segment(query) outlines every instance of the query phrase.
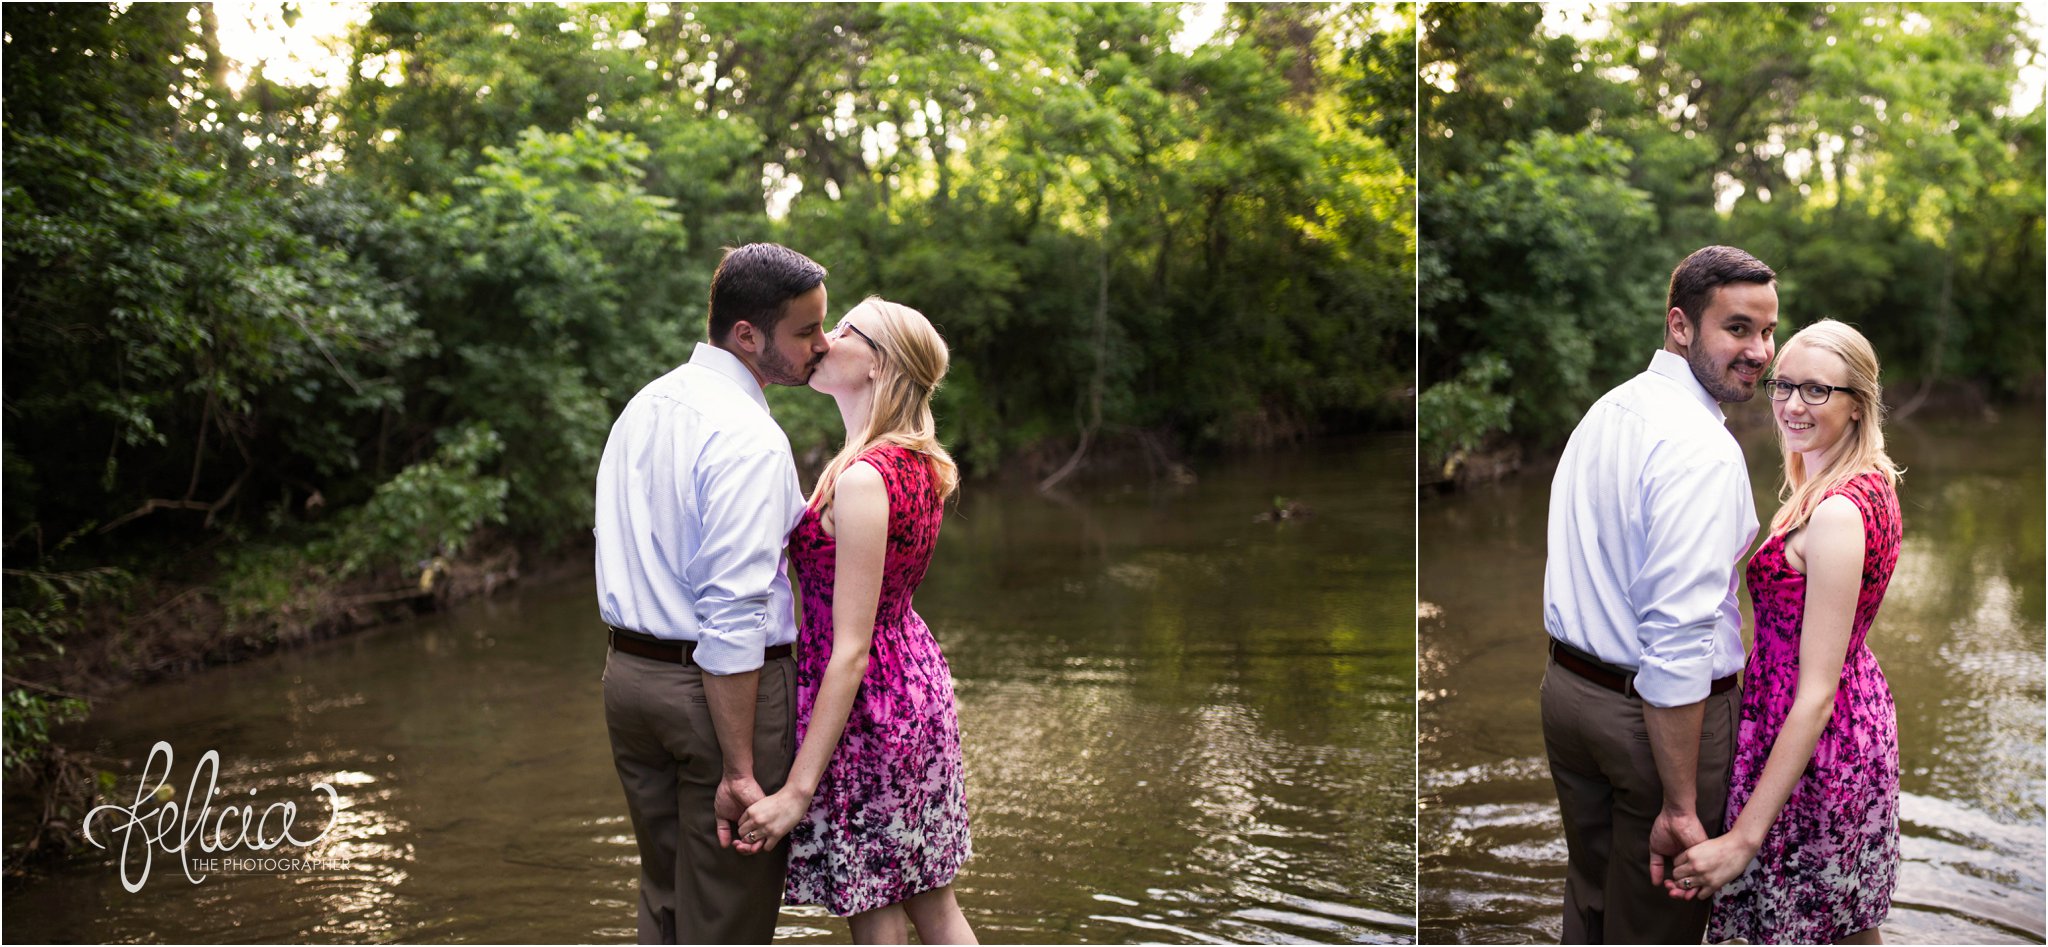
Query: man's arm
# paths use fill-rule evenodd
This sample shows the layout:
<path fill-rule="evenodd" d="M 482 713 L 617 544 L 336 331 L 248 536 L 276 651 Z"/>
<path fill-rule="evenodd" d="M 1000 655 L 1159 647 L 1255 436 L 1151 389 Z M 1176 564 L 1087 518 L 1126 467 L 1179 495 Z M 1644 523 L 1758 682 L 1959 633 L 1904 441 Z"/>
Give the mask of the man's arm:
<path fill-rule="evenodd" d="M 752 750 L 759 671 L 755 670 L 728 675 L 704 674 L 703 685 L 722 759 L 721 781 L 714 798 L 714 811 L 720 847 L 731 847 L 735 840 L 734 827 L 747 809 L 765 795 L 754 776 Z"/>
<path fill-rule="evenodd" d="M 1646 702 L 1643 707 L 1644 719 L 1663 792 L 1663 804 L 1651 828 L 1649 848 L 1651 852 L 1650 875 L 1653 884 L 1662 884 L 1667 861 L 1706 839 L 1708 834 L 1697 816 L 1697 764 L 1704 703 L 1698 702 L 1672 708 L 1657 707 Z"/>
<path fill-rule="evenodd" d="M 1661 883 L 1668 860 L 1708 837 L 1697 815 L 1697 766 L 1705 700 L 1711 688 L 1716 633 L 1737 565 L 1754 533 L 1754 520 L 1749 518 L 1748 479 L 1739 457 L 1715 459 L 1680 452 L 1654 459 L 1644 485 L 1645 554 L 1642 571 L 1630 591 L 1637 605 L 1638 637 L 1644 652 L 1635 685 L 1642 699 L 1645 724 L 1663 793 L 1662 806 L 1650 830 L 1651 879 Z"/>
<path fill-rule="evenodd" d="M 767 614 L 775 578 L 781 574 L 782 553 L 789 525 L 801 510 L 801 495 L 795 491 L 794 463 L 787 453 L 765 449 L 707 465 L 696 472 L 706 550 L 718 550 L 692 562 L 688 577 L 700 633 L 692 658 L 705 673 L 703 685 L 722 759 L 722 775 L 715 806 L 721 844 L 731 845 L 732 828 L 748 806 L 765 795 L 753 776 L 753 741 L 760 666 L 772 617 Z"/>

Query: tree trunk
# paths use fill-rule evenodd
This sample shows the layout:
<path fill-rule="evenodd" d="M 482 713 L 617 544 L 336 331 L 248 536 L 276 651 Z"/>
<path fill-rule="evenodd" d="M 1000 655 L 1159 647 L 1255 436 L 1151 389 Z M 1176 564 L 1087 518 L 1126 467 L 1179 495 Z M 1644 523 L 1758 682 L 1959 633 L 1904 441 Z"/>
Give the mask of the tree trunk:
<path fill-rule="evenodd" d="M 1079 467 L 1101 425 L 1103 390 L 1106 384 L 1107 354 L 1110 236 L 1113 214 L 1109 198 L 1105 195 L 1105 222 L 1098 260 L 1098 295 L 1093 336 L 1095 364 L 1089 387 L 1089 417 L 1082 429 L 1080 440 L 1074 453 L 1061 467 L 1039 484 L 1040 493 L 1050 492 Z"/>
<path fill-rule="evenodd" d="M 1952 319 L 1953 282 L 1955 253 L 1952 244 L 1944 254 L 1942 283 L 1936 311 L 1935 334 L 1928 353 L 1927 364 L 1920 384 L 1913 396 L 1892 413 L 1893 419 L 1905 419 L 1922 407 L 1940 376 L 1946 341 Z"/>

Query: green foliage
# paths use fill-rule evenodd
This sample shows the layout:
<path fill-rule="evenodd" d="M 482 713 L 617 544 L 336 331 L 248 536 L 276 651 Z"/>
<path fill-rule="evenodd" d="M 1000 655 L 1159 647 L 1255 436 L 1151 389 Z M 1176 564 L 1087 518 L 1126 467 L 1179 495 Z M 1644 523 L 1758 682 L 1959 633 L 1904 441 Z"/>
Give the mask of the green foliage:
<path fill-rule="evenodd" d="M 474 422 L 449 431 L 433 458 L 411 465 L 377 488 L 370 501 L 344 513 L 331 541 L 314 546 L 316 556 L 337 562 L 336 578 L 345 578 L 374 566 L 410 566 L 438 555 L 458 555 L 478 527 L 506 522 L 506 481 L 480 472 L 504 451 L 504 444 L 486 423 Z"/>
<path fill-rule="evenodd" d="M 1400 4 L 1395 8 L 1404 28 L 1376 31 L 1365 21 L 1374 11 L 1365 5 L 1348 5 L 1337 10 L 1339 28 L 1355 33 L 1362 39 L 1342 49 L 1335 79 L 1342 84 L 1340 119 L 1370 138 L 1382 140 L 1397 156 L 1412 178 L 1418 120 L 1413 102 L 1417 61 L 1415 37 L 1416 13 L 1414 4 Z"/>
<path fill-rule="evenodd" d="M 326 219 L 367 213 L 345 189 L 303 187 L 273 169 L 223 165 L 210 155 L 230 133 L 190 128 L 151 129 L 132 119 L 151 111 L 139 105 L 125 115 L 89 98 L 27 103 L 7 97 L 5 212 L 7 444 L 21 477 L 8 477 L 5 512 L 12 531 L 33 524 L 56 535 L 152 510 L 202 510 L 207 526 L 238 496 L 275 496 L 353 471 L 360 464 L 353 441 L 404 398 L 392 370 L 431 348 L 392 287 L 320 229 Z M 70 50 L 88 61 L 154 49 L 153 11 L 133 23 L 103 7 L 32 15 L 38 28 L 65 21 L 99 28 L 106 46 Z M 142 528 L 163 530 L 162 517 L 186 517 L 185 531 L 203 519 L 194 513 L 153 512 Z M 36 59 L 17 55 L 8 58 L 10 76 Z"/>
<path fill-rule="evenodd" d="M 1456 377 L 1431 386 L 1418 398 L 1418 437 L 1420 442 L 1431 445 L 1433 453 L 1422 457 L 1419 462 L 1427 468 L 1440 467 L 1457 455 L 1478 448 L 1492 435 L 1510 433 L 1514 397 L 1495 389 L 1513 375 L 1505 358 L 1492 352 L 1477 356 L 1474 363 Z"/>
<path fill-rule="evenodd" d="M 1527 142 L 1511 142 L 1500 157 L 1474 175 L 1452 174 L 1423 203 L 1431 226 L 1423 249 L 1431 273 L 1456 274 L 1425 296 L 1419 331 L 1427 352 L 1425 386 L 1456 378 L 1471 386 L 1473 369 L 1496 358 L 1513 370 L 1502 380 L 1512 412 L 1494 430 L 1547 439 L 1568 432 L 1585 405 L 1600 393 L 1602 382 L 1647 359 L 1640 340 L 1654 337 L 1659 306 L 1645 291 L 1656 292 L 1658 260 L 1645 253 L 1654 233 L 1655 212 L 1646 194 L 1624 183 L 1630 151 L 1621 143 L 1583 132 L 1565 137 L 1544 129 Z M 1473 448 L 1467 428 L 1453 425 L 1434 432 L 1458 437 L 1456 445 L 1423 438 L 1426 455 Z"/>
<path fill-rule="evenodd" d="M 369 21 L 351 36 L 357 78 L 340 95 L 337 137 L 364 178 L 378 183 L 394 196 L 445 193 L 451 183 L 487 160 L 487 148 L 509 146 L 529 128 L 563 134 L 625 100 L 657 93 L 658 78 L 641 64 L 649 56 L 598 38 L 644 27 L 646 14 L 635 5 L 493 3 L 383 3 L 373 6 Z"/>
<path fill-rule="evenodd" d="M 218 589 L 230 621 L 265 636 L 263 619 L 306 609 L 308 603 L 340 581 L 362 575 L 414 574 L 438 557 L 458 557 L 482 527 L 505 524 L 508 484 L 504 478 L 488 472 L 503 453 L 504 442 L 482 422 L 475 422 L 441 432 L 442 444 L 432 457 L 410 465 L 376 487 L 369 499 L 317 527 L 239 545 L 224 552 Z"/>
<path fill-rule="evenodd" d="M 50 746 L 51 727 L 82 718 L 89 709 L 86 699 L 41 687 L 26 680 L 37 663 L 64 653 L 67 637 L 76 633 L 84 619 L 83 610 L 89 606 L 119 601 L 133 579 L 126 573 L 110 567 L 68 572 L 7 569 L 5 573 L 5 609 L 0 611 L 0 629 L 4 629 L 4 664 L 7 678 L 4 705 L 4 768 L 11 778 L 24 773 Z"/>
<path fill-rule="evenodd" d="M 1419 44 L 1422 61 L 1418 89 L 1424 138 L 1420 153 L 1424 177 L 1432 182 L 1444 175 L 1474 172 L 1494 158 L 1506 143 L 1526 139 L 1541 129 L 1568 135 L 1583 131 L 1626 101 L 1625 88 L 1597 76 L 1587 53 L 1573 37 L 1548 35 L 1541 27 L 1545 9 L 1538 3 L 1430 3 L 1423 10 Z"/>
<path fill-rule="evenodd" d="M 502 453 L 505 444 L 487 425 L 477 422 L 445 432 L 446 441 L 432 458 L 410 466 L 377 488 L 370 500 L 340 517 L 332 539 L 312 546 L 313 558 L 334 562 L 337 579 L 380 566 L 412 566 L 437 556 L 457 556 L 480 526 L 505 523 L 508 486 L 504 479 L 481 472 Z"/>
<path fill-rule="evenodd" d="M 80 111 L 142 136 L 172 132 L 180 126 L 179 112 L 192 99 L 184 68 L 189 47 L 204 43 L 204 37 L 194 25 L 195 3 L 140 4 L 116 15 L 107 5 L 87 6 L 62 3 L 19 3 L 8 6 L 3 17 L 8 54 L 0 59 L 8 92 L 4 105 L 8 137 L 18 134 L 57 134 L 76 125 Z M 191 65 L 206 66 L 204 59 Z"/>
<path fill-rule="evenodd" d="M 1167 47 L 1178 13 L 1140 6 L 974 8 L 957 16 L 886 6 L 865 39 L 881 51 L 841 87 L 850 107 L 805 147 L 839 153 L 821 162 L 836 201 L 811 201 L 808 187 L 791 208 L 788 240 L 830 265 L 839 299 L 879 292 L 932 315 L 953 346 L 956 370 L 939 402 L 942 431 L 971 469 L 985 470 L 1017 450 L 1071 437 L 1090 424 L 1171 431 L 1191 443 L 1261 443 L 1322 425 L 1388 423 L 1405 413 L 1412 292 L 1412 184 L 1389 142 L 1367 135 L 1346 109 L 1361 102 L 1353 50 L 1390 41 L 1368 30 L 1360 8 L 1238 8 L 1222 39 L 1182 54 Z M 864 156 L 859 145 L 900 128 L 910 140 L 893 152 Z M 1392 127 L 1405 108 L 1375 102 L 1383 111 L 1369 127 Z"/>
<path fill-rule="evenodd" d="M 5 726 L 5 768 L 10 773 L 21 772 L 41 758 L 51 742 L 51 727 L 83 719 L 89 710 L 89 703 L 82 698 L 54 696 L 38 693 L 26 687 L 10 685 L 6 691 L 4 712 Z"/>
<path fill-rule="evenodd" d="M 1595 394 L 1637 370 L 1657 344 L 1665 276 L 1687 252 L 1715 242 L 1745 247 L 1780 272 L 1781 340 L 1802 324 L 1827 316 L 1857 324 L 1876 346 L 1897 401 L 1942 380 L 1964 381 L 1994 396 L 2011 396 L 2037 383 L 2044 340 L 2042 102 L 2011 103 L 2019 59 L 2041 54 L 2014 4 L 1620 4 L 1594 11 L 1607 33 L 1585 42 L 1547 30 L 1538 5 L 1431 4 L 1423 12 L 1422 403 L 1437 385 L 1458 384 L 1476 358 L 1499 354 L 1513 367 L 1511 430 L 1533 446 L 1558 443 Z M 1454 449 L 1448 427 L 1422 436 L 1423 453 L 1442 457 Z"/>
<path fill-rule="evenodd" d="M 690 302 L 708 291 L 708 272 L 677 266 L 685 234 L 667 199 L 644 192 L 636 163 L 649 157 L 647 147 L 621 134 L 581 129 L 556 135 L 527 129 L 511 148 L 486 147 L 486 162 L 441 197 L 416 196 L 401 216 L 407 236 L 383 263 L 392 276 L 413 288 L 413 301 L 443 349 L 440 358 L 408 366 L 409 387 L 421 394 L 417 416 L 437 426 L 482 421 L 504 438 L 510 514 L 523 530 L 540 536 L 563 536 L 590 522 L 590 481 L 615 411 L 637 388 L 687 357 L 689 337 L 699 333 Z"/>
<path fill-rule="evenodd" d="M 872 292 L 921 308 L 949 339 L 954 368 L 937 401 L 942 435 L 973 472 L 1070 448 L 1085 432 L 1176 440 L 1184 447 L 1254 444 L 1407 422 L 1412 403 L 1413 93 L 1404 82 L 1413 7 L 1236 5 L 1206 43 L 1180 38 L 1185 10 L 1173 4 L 436 4 L 378 3 L 346 39 L 353 81 L 340 90 L 287 86 L 257 75 L 231 86 L 208 5 L 11 5 L 5 9 L 5 485 L 9 564 L 33 564 L 42 535 L 78 535 L 70 565 L 117 561 L 168 579 L 215 585 L 235 621 L 458 548 L 481 526 L 548 543 L 588 535 L 592 477 L 610 422 L 632 393 L 689 356 L 720 247 L 776 239 L 824 262 L 839 311 Z M 800 454 L 818 454 L 842 437 L 832 403 L 807 391 L 770 392 Z"/>

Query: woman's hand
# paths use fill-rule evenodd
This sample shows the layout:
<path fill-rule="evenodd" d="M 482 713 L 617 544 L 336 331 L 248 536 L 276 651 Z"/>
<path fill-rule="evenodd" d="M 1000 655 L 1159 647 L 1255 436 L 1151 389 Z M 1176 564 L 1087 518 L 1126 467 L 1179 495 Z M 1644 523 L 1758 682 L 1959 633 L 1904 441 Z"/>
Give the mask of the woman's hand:
<path fill-rule="evenodd" d="M 855 463 L 838 475 L 834 504 L 836 552 L 831 647 L 813 705 L 809 724 L 782 789 L 748 808 L 737 825 L 739 850 L 748 854 L 772 848 L 785 838 L 805 815 L 826 772 L 853 709 L 868 665 L 886 556 L 889 514 L 888 488 L 874 463 Z"/>
<path fill-rule="evenodd" d="M 782 790 L 761 799 L 746 810 L 737 826 L 736 849 L 745 854 L 753 854 L 772 849 L 793 830 L 809 809 L 812 797 L 793 786 L 785 786 Z"/>
<path fill-rule="evenodd" d="M 1686 900 L 1709 898 L 1742 874 L 1754 859 L 1758 848 L 1731 832 L 1692 846 L 1677 858 L 1664 882 L 1667 893 L 1672 898 Z"/>

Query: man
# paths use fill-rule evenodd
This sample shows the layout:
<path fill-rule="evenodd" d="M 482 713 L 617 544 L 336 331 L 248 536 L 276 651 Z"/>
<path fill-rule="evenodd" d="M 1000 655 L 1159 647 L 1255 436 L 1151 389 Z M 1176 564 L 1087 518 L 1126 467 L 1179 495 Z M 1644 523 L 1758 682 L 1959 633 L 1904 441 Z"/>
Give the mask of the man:
<path fill-rule="evenodd" d="M 768 943 L 773 936 L 783 886 L 788 844 L 751 857 L 733 848 L 732 828 L 747 807 L 785 781 L 794 756 L 793 600 L 785 569 L 784 540 L 805 507 L 787 437 L 769 414 L 764 385 L 803 385 L 829 347 L 822 325 L 827 303 L 825 269 L 797 252 L 772 244 L 752 244 L 726 252 L 711 281 L 707 343 L 698 343 L 689 362 L 649 384 L 631 400 L 611 430 L 599 469 L 596 490 L 596 578 L 600 609 L 611 643 L 603 683 L 607 726 L 641 855 L 639 938 L 641 943 Z"/>
<path fill-rule="evenodd" d="M 1558 464 L 1550 499 L 1543 614 L 1552 658 L 1541 687 L 1545 744 L 1563 816 L 1569 859 L 1563 926 L 1566 943 L 1699 943 L 1707 920 L 1708 901 L 1670 899 L 1661 884 L 1668 860 L 1722 829 L 1738 700 L 1735 684 L 1744 659 L 1736 569 L 1758 527 L 1742 450 L 1725 427 L 1724 403 L 1749 401 L 1772 358 L 1778 310 L 1773 270 L 1741 250 L 1714 245 L 1690 254 L 1671 274 L 1663 344 L 1646 371 L 1604 395 L 1583 417 Z"/>

